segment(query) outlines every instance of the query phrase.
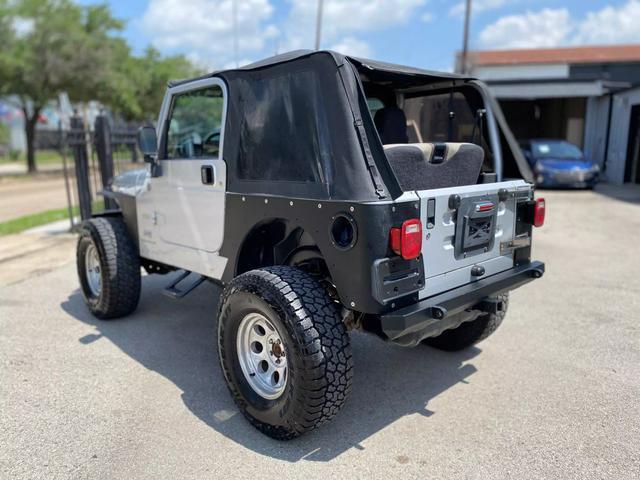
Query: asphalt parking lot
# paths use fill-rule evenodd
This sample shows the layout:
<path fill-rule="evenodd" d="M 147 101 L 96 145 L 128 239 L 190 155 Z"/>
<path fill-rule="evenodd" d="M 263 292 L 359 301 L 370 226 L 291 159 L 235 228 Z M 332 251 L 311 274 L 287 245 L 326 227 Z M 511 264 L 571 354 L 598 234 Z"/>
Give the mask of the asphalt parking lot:
<path fill-rule="evenodd" d="M 362 334 L 353 334 L 355 381 L 349 404 L 333 422 L 311 434 L 289 443 L 276 442 L 258 433 L 238 414 L 222 380 L 214 338 L 217 288 L 207 284 L 179 303 L 159 295 L 166 278 L 145 277 L 140 308 L 132 317 L 104 323 L 90 317 L 81 299 L 73 262 L 0 289 L 0 478 L 8 478 L 364 478 L 640 478 L 640 190 L 604 188 L 598 192 L 544 191 L 548 209 L 546 227 L 535 232 L 534 256 L 548 263 L 546 277 L 513 293 L 507 320 L 494 336 L 468 351 L 451 354 L 425 348 L 403 349 Z"/>

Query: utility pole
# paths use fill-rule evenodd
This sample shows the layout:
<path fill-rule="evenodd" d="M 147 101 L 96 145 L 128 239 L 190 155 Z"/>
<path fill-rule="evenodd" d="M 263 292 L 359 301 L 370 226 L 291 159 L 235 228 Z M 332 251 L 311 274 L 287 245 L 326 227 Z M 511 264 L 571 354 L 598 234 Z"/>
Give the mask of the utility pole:
<path fill-rule="evenodd" d="M 317 14 L 316 23 L 316 33 L 315 46 L 315 50 L 320 50 L 321 38 L 322 15 L 323 13 L 323 0 L 318 0 Z"/>
<path fill-rule="evenodd" d="M 468 74 L 468 43 L 469 31 L 471 12 L 471 0 L 466 0 L 465 16 L 464 23 L 463 43 L 463 47 L 460 60 L 460 73 L 464 74 Z"/>
<path fill-rule="evenodd" d="M 232 13 L 233 35 L 233 44 L 235 67 L 238 68 L 239 64 L 238 56 L 239 52 L 238 37 L 238 20 L 237 15 L 238 17 L 237 6 L 237 0 L 232 0 Z"/>

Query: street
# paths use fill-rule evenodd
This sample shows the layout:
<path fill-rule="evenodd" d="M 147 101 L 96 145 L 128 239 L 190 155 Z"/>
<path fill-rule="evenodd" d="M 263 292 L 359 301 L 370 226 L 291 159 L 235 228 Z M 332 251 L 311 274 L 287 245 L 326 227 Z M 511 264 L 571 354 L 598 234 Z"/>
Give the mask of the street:
<path fill-rule="evenodd" d="M 31 178 L 22 178 L 14 179 L 10 177 L 0 179 L 0 222 L 42 212 L 42 211 L 67 207 L 67 200 L 64 182 L 64 178 L 59 173 L 55 175 Z M 73 183 L 71 183 L 71 188 L 75 188 Z M 71 182 L 75 182 L 72 177 Z"/>
<path fill-rule="evenodd" d="M 494 336 L 465 352 L 447 353 L 424 347 L 406 350 L 361 333 L 352 334 L 355 370 L 353 392 L 345 409 L 329 424 L 307 436 L 284 444 L 261 435 L 239 414 L 225 386 L 218 363 L 215 335 L 218 288 L 207 283 L 179 302 L 159 294 L 169 279 L 155 275 L 143 278 L 143 293 L 137 312 L 126 319 L 104 322 L 90 316 L 79 292 L 72 250 L 63 266 L 0 286 L 0 478 L 302 478 L 306 479 L 371 478 L 564 478 L 640 478 L 640 189 L 603 186 L 594 191 L 539 191 L 547 200 L 546 226 L 534 232 L 534 258 L 546 262 L 547 275 L 513 293 L 507 319 Z M 74 249 L 73 241 L 59 248 Z"/>

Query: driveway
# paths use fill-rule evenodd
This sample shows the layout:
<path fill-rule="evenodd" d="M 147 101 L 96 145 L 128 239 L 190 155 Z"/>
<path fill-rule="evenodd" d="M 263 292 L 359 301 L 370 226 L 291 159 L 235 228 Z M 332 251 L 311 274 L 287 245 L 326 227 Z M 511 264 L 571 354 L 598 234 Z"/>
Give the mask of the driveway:
<path fill-rule="evenodd" d="M 167 278 L 145 277 L 139 310 L 127 319 L 102 323 L 89 315 L 81 299 L 73 263 L 0 289 L 0 478 L 299 478 L 310 479 L 365 478 L 564 478 L 639 478 L 640 468 L 640 267 L 640 191 L 608 189 L 604 192 L 543 192 L 548 205 L 547 224 L 535 233 L 535 257 L 548 263 L 544 278 L 513 293 L 507 320 L 494 336 L 470 350 L 452 354 L 426 348 L 403 349 L 363 334 L 353 334 L 355 377 L 352 395 L 345 409 L 334 421 L 314 433 L 288 443 L 276 442 L 258 433 L 238 414 L 220 374 L 215 343 L 217 287 L 205 284 L 179 303 L 159 294 Z"/>

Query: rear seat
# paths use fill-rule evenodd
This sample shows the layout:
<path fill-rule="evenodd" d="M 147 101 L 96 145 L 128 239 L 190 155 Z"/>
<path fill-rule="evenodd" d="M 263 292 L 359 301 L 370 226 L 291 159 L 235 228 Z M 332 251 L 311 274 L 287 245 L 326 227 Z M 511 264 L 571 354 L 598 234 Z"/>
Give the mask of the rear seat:
<path fill-rule="evenodd" d="M 468 143 L 413 143 L 411 144 L 394 144 L 384 145 L 384 151 L 399 181 L 403 191 L 422 190 L 477 184 L 484 159 L 484 152 L 482 148 L 474 144 Z"/>

